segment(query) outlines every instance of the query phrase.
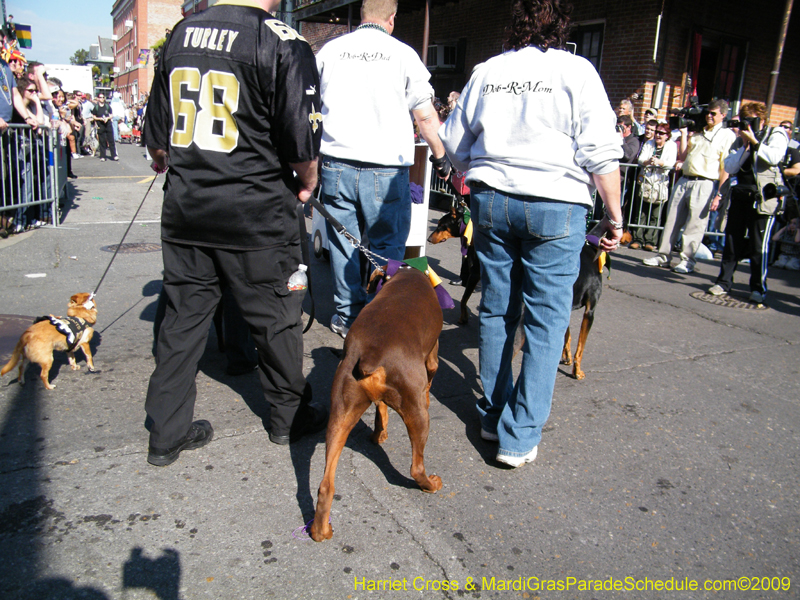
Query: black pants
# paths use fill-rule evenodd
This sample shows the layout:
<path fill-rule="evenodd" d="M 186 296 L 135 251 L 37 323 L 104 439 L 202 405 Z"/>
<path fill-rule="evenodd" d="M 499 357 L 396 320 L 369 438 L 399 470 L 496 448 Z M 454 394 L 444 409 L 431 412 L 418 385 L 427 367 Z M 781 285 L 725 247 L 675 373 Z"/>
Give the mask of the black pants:
<path fill-rule="evenodd" d="M 303 350 L 301 310 L 305 291 L 289 292 L 286 283 L 300 262 L 300 246 L 295 245 L 256 251 L 241 252 L 175 244 L 164 241 L 162 245 L 164 265 L 163 293 L 167 298 L 166 312 L 160 329 L 157 347 L 157 366 L 151 377 L 145 407 L 149 418 L 151 446 L 162 449 L 174 446 L 187 432 L 192 422 L 196 395 L 196 376 L 197 366 L 205 348 L 209 327 L 224 285 L 228 285 L 257 345 L 261 382 L 266 401 L 271 405 L 270 431 L 276 435 L 288 435 L 298 408 L 311 401 L 311 390 L 302 372 Z"/>
<path fill-rule="evenodd" d="M 754 206 L 755 199 L 754 192 L 739 189 L 733 187 L 725 232 L 725 242 L 719 275 L 716 281 L 727 293 L 733 284 L 733 276 L 739 261 L 749 257 L 750 261 L 750 290 L 766 295 L 767 289 L 767 273 L 770 241 L 775 216 L 759 214 Z M 747 234 L 750 239 L 744 239 Z"/>
<path fill-rule="evenodd" d="M 104 125 L 99 125 L 97 129 L 97 133 L 99 145 L 100 158 L 105 158 L 106 148 L 108 148 L 111 158 L 117 156 L 112 126 L 109 124 Z"/>

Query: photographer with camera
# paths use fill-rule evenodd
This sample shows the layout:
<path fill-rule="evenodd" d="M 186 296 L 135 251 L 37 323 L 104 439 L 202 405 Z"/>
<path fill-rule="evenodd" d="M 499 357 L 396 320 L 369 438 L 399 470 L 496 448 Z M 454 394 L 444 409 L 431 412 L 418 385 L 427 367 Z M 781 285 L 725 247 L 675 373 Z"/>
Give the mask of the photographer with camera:
<path fill-rule="evenodd" d="M 703 113 L 705 117 L 705 128 L 688 135 L 688 128 L 694 124 L 691 119 L 679 121 L 681 135 L 679 147 L 678 162 L 682 162 L 682 176 L 674 187 L 669 206 L 665 225 L 657 256 L 642 261 L 647 266 L 670 267 L 673 248 L 680 238 L 683 227 L 683 247 L 680 255 L 681 261 L 673 268 L 674 272 L 685 274 L 693 272 L 695 264 L 695 254 L 702 241 L 706 229 L 709 212 L 717 209 L 721 198 L 719 188 L 728 178 L 724 161 L 735 138 L 735 133 L 723 127 L 723 120 L 729 108 L 726 100 L 713 100 Z M 688 110 L 687 117 L 695 114 Z"/>
<path fill-rule="evenodd" d="M 730 290 L 738 261 L 750 257 L 750 302 L 762 303 L 767 291 L 767 270 L 771 232 L 780 203 L 776 186 L 783 186 L 783 180 L 779 166 L 786 153 L 788 145 L 788 135 L 783 128 L 766 126 L 766 107 L 763 103 L 751 102 L 741 106 L 739 122 L 731 122 L 730 126 L 739 128 L 739 138 L 725 162 L 725 170 L 738 179 L 731 189 L 731 200 L 725 232 L 725 244 L 719 275 L 714 285 L 708 290 L 711 295 L 724 295 Z"/>

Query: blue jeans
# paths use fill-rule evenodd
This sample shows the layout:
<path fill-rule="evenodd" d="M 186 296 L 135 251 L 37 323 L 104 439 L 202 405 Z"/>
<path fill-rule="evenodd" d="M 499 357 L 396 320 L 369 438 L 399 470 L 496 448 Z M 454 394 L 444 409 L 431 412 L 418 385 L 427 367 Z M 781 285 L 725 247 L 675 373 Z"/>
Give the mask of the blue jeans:
<path fill-rule="evenodd" d="M 405 251 L 405 244 L 409 234 L 411 217 L 411 202 L 409 180 L 409 171 L 407 167 L 388 167 L 324 157 L 322 167 L 322 202 L 333 217 L 339 221 L 349 233 L 360 239 L 362 230 L 369 241 L 370 250 L 387 259 L 403 260 Z M 336 312 L 344 321 L 349 328 L 367 302 L 367 294 L 362 284 L 359 252 L 327 222 L 331 266 L 334 282 L 334 300 Z"/>
<path fill-rule="evenodd" d="M 480 373 L 485 396 L 478 404 L 482 428 L 489 432 L 497 432 L 499 439 L 499 455 L 515 457 L 524 456 L 540 443 L 543 426 L 549 417 L 556 375 L 572 307 L 572 288 L 579 272 L 580 252 L 585 240 L 585 226 L 588 207 L 531 196 L 511 196 L 486 187 L 472 187 L 473 217 L 476 221 L 475 244 L 480 263 L 483 292 L 479 309 L 480 327 Z M 525 337 L 521 372 L 516 382 L 512 381 L 512 357 L 515 330 L 523 317 Z"/>

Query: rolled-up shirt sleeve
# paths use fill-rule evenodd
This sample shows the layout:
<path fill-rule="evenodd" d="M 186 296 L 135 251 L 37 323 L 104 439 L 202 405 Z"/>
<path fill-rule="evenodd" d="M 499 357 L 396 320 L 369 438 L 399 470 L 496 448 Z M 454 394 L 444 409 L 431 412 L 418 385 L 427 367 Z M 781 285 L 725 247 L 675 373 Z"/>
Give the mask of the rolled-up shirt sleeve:
<path fill-rule="evenodd" d="M 429 84 L 430 73 L 414 53 L 413 58 L 417 60 L 410 60 L 406 61 L 408 68 L 406 75 L 406 98 L 409 111 L 412 111 L 422 107 L 428 102 L 432 102 L 435 94 L 433 87 Z"/>
<path fill-rule="evenodd" d="M 619 166 L 619 159 L 623 156 L 622 141 L 615 129 L 616 119 L 599 76 L 595 73 L 586 78 L 577 106 L 578 110 L 575 116 L 576 142 L 576 152 L 575 159 L 578 165 L 590 173 L 605 174 L 612 172 Z"/>

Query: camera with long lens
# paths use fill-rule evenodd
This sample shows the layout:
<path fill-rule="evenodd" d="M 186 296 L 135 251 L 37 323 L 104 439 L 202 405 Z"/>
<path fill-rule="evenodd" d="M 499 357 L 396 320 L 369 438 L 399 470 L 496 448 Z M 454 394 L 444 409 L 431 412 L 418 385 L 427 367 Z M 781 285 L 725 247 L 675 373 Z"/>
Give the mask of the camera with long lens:
<path fill-rule="evenodd" d="M 669 117 L 669 126 L 672 130 L 685 128 L 692 132 L 701 131 L 705 128 L 706 122 L 707 104 L 699 104 L 698 99 L 695 95 L 690 98 L 690 106 L 682 109 L 674 109 L 669 112 L 673 115 Z"/>
<path fill-rule="evenodd" d="M 754 133 L 760 131 L 760 121 L 759 117 L 756 116 L 752 117 L 743 117 L 739 119 L 734 119 L 727 121 L 725 126 L 730 128 L 746 129 L 749 125 L 751 129 Z"/>

